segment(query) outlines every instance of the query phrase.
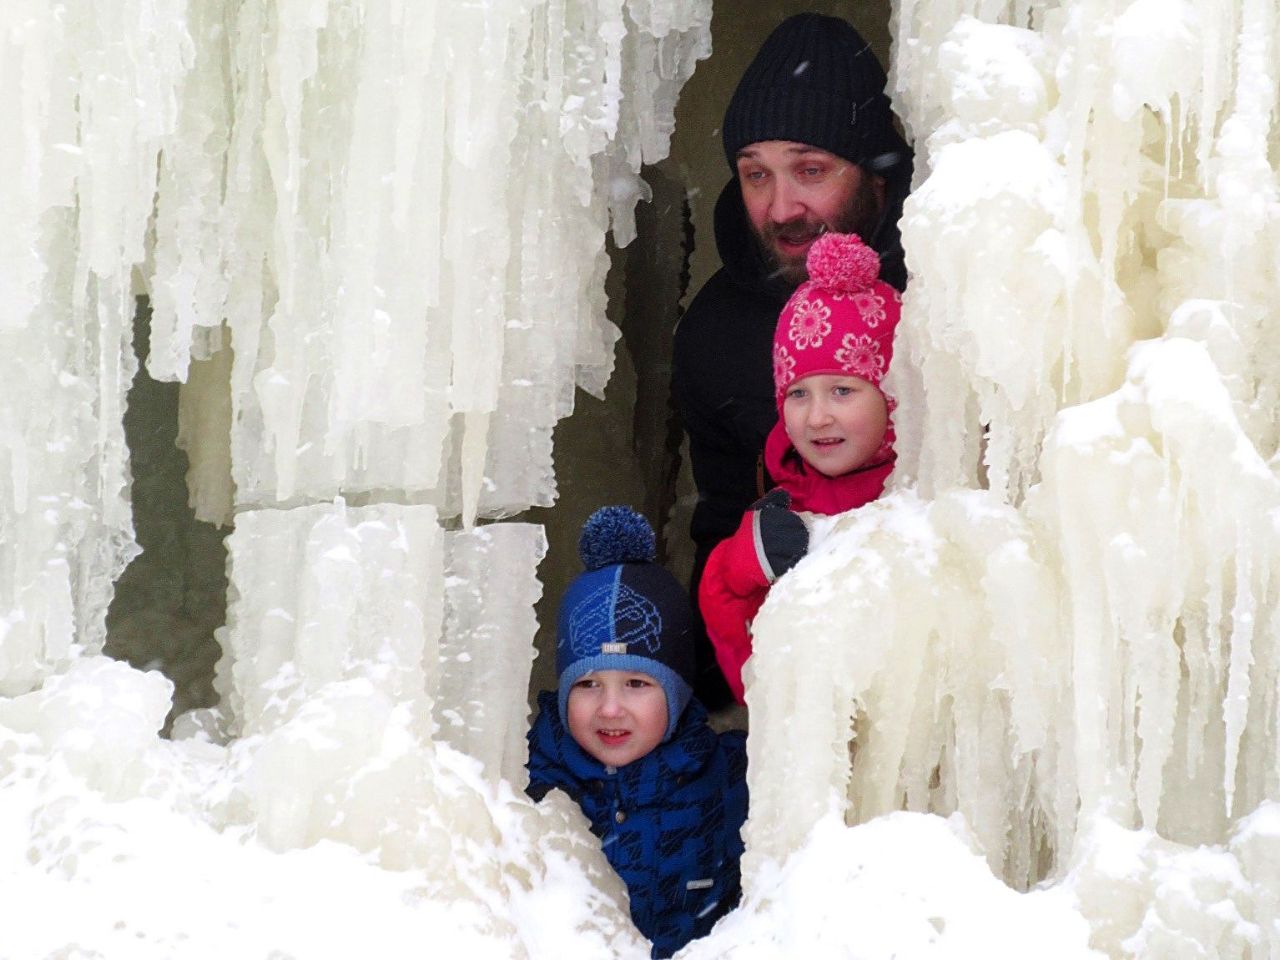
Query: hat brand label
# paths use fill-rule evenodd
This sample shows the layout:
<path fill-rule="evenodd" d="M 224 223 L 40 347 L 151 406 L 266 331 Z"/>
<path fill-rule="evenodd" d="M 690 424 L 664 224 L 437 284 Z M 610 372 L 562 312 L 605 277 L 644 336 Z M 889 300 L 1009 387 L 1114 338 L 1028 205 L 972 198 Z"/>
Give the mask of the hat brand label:
<path fill-rule="evenodd" d="M 625 654 L 627 651 L 627 644 L 619 642 L 606 642 L 601 644 L 600 649 L 600 654 Z"/>

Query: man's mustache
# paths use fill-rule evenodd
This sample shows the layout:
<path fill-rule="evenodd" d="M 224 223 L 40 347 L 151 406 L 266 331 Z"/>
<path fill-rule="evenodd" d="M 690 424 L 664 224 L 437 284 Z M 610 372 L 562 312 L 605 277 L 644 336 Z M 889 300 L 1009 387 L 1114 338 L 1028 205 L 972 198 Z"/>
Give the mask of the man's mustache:
<path fill-rule="evenodd" d="M 763 238 L 767 241 L 783 240 L 794 243 L 814 239 L 829 229 L 827 225 L 820 221 L 812 221 L 805 219 L 799 219 L 780 224 L 767 223 L 762 231 Z"/>

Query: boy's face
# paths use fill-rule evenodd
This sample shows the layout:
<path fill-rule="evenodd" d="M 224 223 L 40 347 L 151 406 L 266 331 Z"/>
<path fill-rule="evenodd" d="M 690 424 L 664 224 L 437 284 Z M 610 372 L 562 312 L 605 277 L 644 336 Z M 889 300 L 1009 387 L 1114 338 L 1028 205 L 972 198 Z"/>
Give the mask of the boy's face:
<path fill-rule="evenodd" d="M 857 376 L 817 374 L 796 380 L 788 387 L 783 404 L 783 416 L 786 432 L 804 461 L 825 476 L 834 477 L 848 473 L 867 464 L 880 448 L 888 426 L 888 413 L 885 397 L 877 387 Z"/>
<path fill-rule="evenodd" d="M 621 767 L 646 755 L 660 743 L 666 730 L 668 719 L 666 696 L 661 686 L 649 674 L 622 670 L 601 670 L 587 674 L 573 685 L 567 699 L 567 723 L 570 733 L 581 748 L 592 757 L 608 766 Z"/>

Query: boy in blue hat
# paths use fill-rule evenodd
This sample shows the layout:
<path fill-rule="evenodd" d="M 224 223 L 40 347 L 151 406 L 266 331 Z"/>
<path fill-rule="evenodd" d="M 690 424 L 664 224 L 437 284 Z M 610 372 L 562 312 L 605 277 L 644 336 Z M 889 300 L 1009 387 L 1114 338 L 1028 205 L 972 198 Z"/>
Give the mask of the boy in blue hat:
<path fill-rule="evenodd" d="M 628 887 L 633 922 L 653 944 L 652 957 L 666 958 L 692 940 L 705 935 L 740 899 L 741 828 L 747 813 L 745 734 L 738 730 L 716 735 L 690 688 L 694 670 L 689 598 L 674 577 L 655 563 L 654 533 L 643 517 L 626 507 L 605 507 L 585 523 L 578 548 L 586 570 L 570 585 L 561 603 L 557 628 L 558 691 L 539 694 L 540 713 L 529 733 L 529 795 L 539 801 L 550 789 L 561 788 L 581 806 L 609 861 Z"/>

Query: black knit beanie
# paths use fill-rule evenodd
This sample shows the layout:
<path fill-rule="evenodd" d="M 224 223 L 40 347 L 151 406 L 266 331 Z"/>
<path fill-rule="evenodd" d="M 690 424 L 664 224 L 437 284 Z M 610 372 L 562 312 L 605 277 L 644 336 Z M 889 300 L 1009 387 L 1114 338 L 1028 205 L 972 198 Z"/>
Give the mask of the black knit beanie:
<path fill-rule="evenodd" d="M 770 34 L 743 75 L 727 109 L 723 125 L 724 148 L 730 167 L 736 169 L 736 153 L 748 144 L 769 140 L 795 141 L 819 147 L 881 175 L 909 157 L 908 149 L 893 127 L 889 99 L 883 94 L 887 76 L 872 50 L 855 29 L 841 18 L 806 12 L 786 19 Z"/>

